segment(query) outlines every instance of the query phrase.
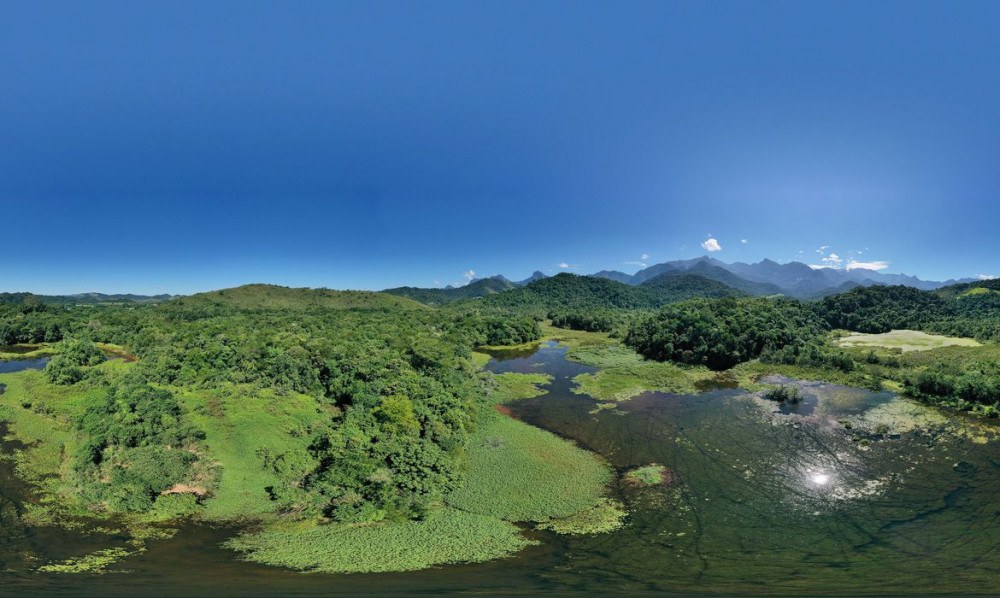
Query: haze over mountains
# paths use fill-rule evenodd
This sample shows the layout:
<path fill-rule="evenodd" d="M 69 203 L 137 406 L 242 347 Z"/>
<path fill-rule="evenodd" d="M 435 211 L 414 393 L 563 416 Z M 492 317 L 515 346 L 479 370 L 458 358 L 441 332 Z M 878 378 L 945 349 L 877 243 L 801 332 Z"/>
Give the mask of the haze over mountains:
<path fill-rule="evenodd" d="M 864 268 L 845 269 L 815 268 L 800 262 L 779 263 L 769 259 L 751 264 L 740 262 L 728 263 L 707 256 L 693 259 L 670 261 L 645 268 L 633 274 L 611 270 L 600 271 L 588 276 L 610 280 L 630 286 L 648 286 L 653 280 L 658 281 L 655 287 L 662 288 L 666 285 L 677 287 L 680 281 L 667 282 L 661 279 L 685 275 L 686 287 L 692 286 L 695 277 L 717 283 L 741 293 L 753 296 L 784 295 L 801 299 L 815 299 L 847 291 L 858 286 L 887 285 L 902 285 L 924 290 L 933 290 L 956 283 L 973 282 L 969 278 L 940 281 L 927 281 L 904 274 L 888 274 Z M 536 271 L 530 278 L 515 283 L 501 275 L 473 280 L 464 287 L 430 288 L 403 287 L 388 289 L 384 292 L 406 296 L 428 303 L 443 303 L 463 299 L 490 295 L 521 287 L 546 277 L 542 272 Z M 693 286 L 706 287 L 703 281 Z"/>
<path fill-rule="evenodd" d="M 943 281 L 929 281 L 903 274 L 888 274 L 861 268 L 847 269 L 815 268 L 800 262 L 778 263 L 769 259 L 751 264 L 741 262 L 729 263 L 705 256 L 695 259 L 671 261 L 653 265 L 631 274 L 613 270 L 604 270 L 585 276 L 609 280 L 632 287 L 643 287 L 675 298 L 689 293 L 713 297 L 747 295 L 752 296 L 783 295 L 800 299 L 816 299 L 848 291 L 859 286 L 886 285 L 902 285 L 924 290 L 933 290 L 959 283 L 974 282 L 979 279 L 966 278 Z M 530 277 L 515 282 L 500 274 L 485 278 L 474 278 L 464 286 L 448 286 L 441 288 L 402 287 L 386 289 L 382 292 L 406 297 L 428 304 L 439 304 L 497 294 L 527 286 L 550 277 L 537 269 Z M 67 305 L 90 305 L 114 303 L 155 303 L 171 299 L 175 295 L 160 295 L 152 296 L 125 294 L 82 293 L 73 295 L 35 296 L 44 303 Z M 27 293 L 0 293 L 0 303 L 20 301 Z"/>

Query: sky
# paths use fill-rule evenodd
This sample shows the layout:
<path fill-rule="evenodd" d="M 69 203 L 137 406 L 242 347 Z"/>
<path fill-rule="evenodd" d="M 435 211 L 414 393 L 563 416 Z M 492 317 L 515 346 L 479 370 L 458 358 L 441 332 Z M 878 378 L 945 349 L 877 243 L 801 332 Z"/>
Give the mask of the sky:
<path fill-rule="evenodd" d="M 615 270 L 709 254 L 726 262 L 769 259 L 843 268 L 861 265 L 933 279 L 1000 274 L 1000 48 L 996 40 L 998 2 L 591 2 L 587 1 L 243 2 L 4 2 L 0 40 L 0 291 L 188 293 L 254 282 L 316 287 L 370 289 L 462 283 L 474 276 Z"/>

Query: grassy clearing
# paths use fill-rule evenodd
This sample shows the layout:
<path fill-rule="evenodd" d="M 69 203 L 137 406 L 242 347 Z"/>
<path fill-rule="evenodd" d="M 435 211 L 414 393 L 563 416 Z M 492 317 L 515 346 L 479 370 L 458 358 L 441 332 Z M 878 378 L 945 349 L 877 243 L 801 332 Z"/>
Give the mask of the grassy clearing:
<path fill-rule="evenodd" d="M 38 504 L 28 506 L 27 517 L 37 523 L 57 518 L 57 511 L 69 511 L 79 506 L 71 487 L 71 469 L 68 457 L 76 448 L 76 434 L 69 417 L 82 412 L 87 402 L 103 396 L 103 390 L 93 388 L 57 386 L 49 383 L 41 371 L 28 370 L 17 373 L 0 375 L 0 382 L 8 387 L 0 397 L 0 420 L 7 421 L 9 434 L 27 446 L 15 455 L 18 476 L 38 486 Z"/>
<path fill-rule="evenodd" d="M 928 334 L 923 332 L 910 330 L 894 330 L 886 333 L 875 334 L 852 333 L 839 338 L 835 343 L 841 347 L 878 347 L 892 349 L 898 349 L 904 352 L 915 351 L 925 351 L 950 346 L 964 346 L 973 347 L 980 346 L 980 343 L 972 339 Z"/>
<path fill-rule="evenodd" d="M 515 525 L 497 518 L 451 509 L 444 509 L 433 513 L 423 521 L 392 522 L 368 526 L 318 525 L 310 529 L 273 527 L 261 532 L 239 536 L 226 544 L 231 548 L 243 552 L 248 559 L 265 564 L 283 566 L 303 571 L 333 573 L 368 573 L 418 570 L 442 564 L 481 562 L 508 556 L 534 543 L 523 536 Z"/>
<path fill-rule="evenodd" d="M 281 508 L 294 508 L 296 484 L 315 464 L 307 449 L 312 439 L 309 429 L 310 424 L 323 416 L 316 398 L 292 393 L 279 397 L 271 391 L 249 386 L 232 385 L 216 391 L 186 391 L 178 395 L 190 414 L 191 419 L 206 435 L 204 443 L 209 459 L 219 464 L 216 474 L 216 485 L 200 516 L 208 519 L 228 520 L 252 518 L 270 514 Z M 268 488 L 284 497 L 283 501 L 272 500 Z"/>

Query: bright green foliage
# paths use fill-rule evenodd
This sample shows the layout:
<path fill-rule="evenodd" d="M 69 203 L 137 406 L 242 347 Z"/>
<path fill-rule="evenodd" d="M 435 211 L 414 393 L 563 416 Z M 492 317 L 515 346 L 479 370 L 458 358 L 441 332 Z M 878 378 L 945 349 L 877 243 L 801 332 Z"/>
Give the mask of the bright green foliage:
<path fill-rule="evenodd" d="M 505 373 L 492 375 L 492 380 L 495 385 L 488 398 L 491 403 L 500 403 L 539 396 L 545 392 L 541 387 L 551 382 L 552 377 L 546 374 Z"/>
<path fill-rule="evenodd" d="M 305 571 L 329 573 L 367 573 L 416 570 L 447 563 L 483 562 L 512 554 L 534 543 L 521 535 L 516 526 L 493 517 L 464 512 L 452 509 L 434 511 L 426 519 L 355 526 L 343 524 L 319 525 L 306 530 L 273 528 L 257 533 L 240 536 L 228 542 L 227 546 L 244 552 L 248 559 L 265 564 L 284 566 Z"/>
<path fill-rule="evenodd" d="M 550 518 L 567 517 L 593 505 L 611 478 L 610 469 L 598 457 L 548 432 L 490 410 L 483 413 L 469 443 L 469 461 L 464 483 L 448 497 L 448 504 L 465 511 L 498 517 L 511 521 L 545 521 Z"/>
<path fill-rule="evenodd" d="M 202 435 L 184 420 L 179 404 L 171 392 L 142 384 L 129 384 L 110 391 L 104 399 L 89 406 L 79 421 L 78 428 L 83 438 L 76 451 L 74 467 L 80 477 L 85 480 L 85 495 L 93 501 L 103 503 L 112 511 L 146 511 L 152 508 L 157 497 L 173 485 L 190 479 L 192 465 L 196 459 L 193 453 L 182 448 L 198 440 Z"/>
<path fill-rule="evenodd" d="M 84 340 L 73 339 L 61 342 L 57 347 L 57 355 L 46 365 L 45 372 L 49 379 L 53 383 L 65 385 L 74 384 L 83 379 L 86 373 L 85 368 L 97 365 L 104 361 L 104 356 L 94 343 Z"/>
<path fill-rule="evenodd" d="M 667 474 L 667 470 L 664 466 L 656 464 L 652 464 L 627 471 L 624 477 L 627 482 L 639 486 L 654 486 L 663 484 L 665 475 Z"/>

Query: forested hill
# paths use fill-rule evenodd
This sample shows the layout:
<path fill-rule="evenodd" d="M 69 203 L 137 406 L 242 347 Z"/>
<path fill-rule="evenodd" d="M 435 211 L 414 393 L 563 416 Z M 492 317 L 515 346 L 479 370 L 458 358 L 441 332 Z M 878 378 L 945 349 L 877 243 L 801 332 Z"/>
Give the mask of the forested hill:
<path fill-rule="evenodd" d="M 694 275 L 721 283 L 729 287 L 737 289 L 747 294 L 755 296 L 764 296 L 785 294 L 782 288 L 772 283 L 752 281 L 741 277 L 721 267 L 702 261 L 693 265 L 690 269 L 678 272 L 670 272 L 660 276 L 677 276 L 683 274 Z"/>
<path fill-rule="evenodd" d="M 667 303 L 696 298 L 719 298 L 748 296 L 747 292 L 715 280 L 698 275 L 687 273 L 666 273 L 645 282 L 639 287 L 653 290 L 662 302 Z"/>
<path fill-rule="evenodd" d="M 562 273 L 555 276 L 537 281 L 525 286 L 481 299 L 483 305 L 491 307 L 512 309 L 533 312 L 544 315 L 553 310 L 581 310 L 606 308 L 635 309 L 654 308 L 664 304 L 654 289 L 635 287 L 606 279 Z"/>
<path fill-rule="evenodd" d="M 429 305 L 438 305 L 466 299 L 486 296 L 517 288 L 516 284 L 502 277 L 494 277 L 474 281 L 467 285 L 461 287 L 443 288 L 432 288 L 402 287 L 387 289 L 383 292 L 388 294 L 410 298 Z"/>
<path fill-rule="evenodd" d="M 482 299 L 482 305 L 533 313 L 544 317 L 552 313 L 580 312 L 598 310 L 619 310 L 652 309 L 674 302 L 694 298 L 712 298 L 744 296 L 743 292 L 718 282 L 695 275 L 665 275 L 655 278 L 640 286 L 633 286 L 604 278 L 563 273 L 552 277 L 536 281 L 526 286 Z"/>
<path fill-rule="evenodd" d="M 383 293 L 360 291 L 338 291 L 326 289 L 291 288 L 274 285 L 253 284 L 204 293 L 175 299 L 159 306 L 162 310 L 191 311 L 214 308 L 249 310 L 360 309 L 385 309 L 390 308 L 415 309 L 427 309 L 423 304 L 404 297 L 399 297 Z"/>
<path fill-rule="evenodd" d="M 848 292 L 824 298 L 815 305 L 816 310 L 832 327 L 862 332 L 880 333 L 895 329 L 914 329 L 986 340 L 1000 340 L 1000 280 L 953 285 L 933 291 L 923 291 L 905 286 L 875 286 L 854 289 Z"/>
<path fill-rule="evenodd" d="M 0 293 L 0 304 L 15 305 L 20 305 L 37 303 L 61 306 L 87 305 L 126 304 L 144 304 L 164 302 L 174 297 L 167 294 L 150 296 L 131 294 L 119 294 L 85 293 L 70 295 L 36 295 L 32 293 L 21 292 L 19 293 Z"/>

